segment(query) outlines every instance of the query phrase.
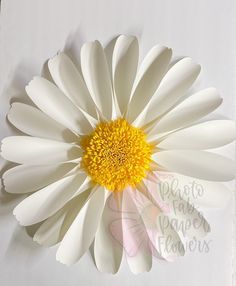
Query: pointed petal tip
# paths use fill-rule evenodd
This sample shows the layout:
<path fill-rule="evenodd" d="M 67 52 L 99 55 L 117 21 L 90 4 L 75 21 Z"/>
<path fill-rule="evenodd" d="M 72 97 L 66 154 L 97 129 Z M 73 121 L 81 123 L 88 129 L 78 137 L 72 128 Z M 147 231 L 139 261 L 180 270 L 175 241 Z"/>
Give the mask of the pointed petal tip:
<path fill-rule="evenodd" d="M 4 155 L 4 145 L 7 138 L 8 137 L 6 137 L 2 139 L 0 143 L 1 143 L 0 148 L 0 157 L 4 159 L 5 160 L 7 160 Z"/>
<path fill-rule="evenodd" d="M 173 51 L 171 48 L 167 47 L 166 48 L 167 50 L 166 51 L 169 55 L 170 59 L 172 57 Z"/>
<path fill-rule="evenodd" d="M 103 45 L 102 44 L 99 40 L 96 40 L 92 42 L 94 46 L 95 45 L 98 46 L 98 47 L 103 49 Z"/>
<path fill-rule="evenodd" d="M 48 246 L 43 243 L 43 241 L 41 241 L 39 236 L 37 235 L 37 231 L 32 238 L 34 242 L 35 242 L 41 246 L 51 247 L 49 246 L 51 245 Z"/>
<path fill-rule="evenodd" d="M 19 208 L 21 207 L 21 203 L 23 202 L 20 202 L 13 210 L 13 214 L 15 218 L 19 224 L 21 226 L 25 226 L 23 227 L 33 225 L 32 223 L 27 222 L 27 220 L 26 216 L 22 216 L 20 213 Z"/>
<path fill-rule="evenodd" d="M 49 70 L 50 70 L 50 69 L 54 63 L 55 63 L 61 59 L 62 58 L 67 56 L 64 52 L 60 51 L 58 51 L 54 56 L 49 59 L 48 60 L 47 62 Z"/>
<path fill-rule="evenodd" d="M 88 49 L 86 48 L 91 48 L 97 46 L 102 47 L 102 45 L 100 41 L 96 40 L 92 41 L 86 42 L 82 45 L 81 49 L 81 53 L 84 52 L 82 51 L 86 49 L 84 48 Z"/>
<path fill-rule="evenodd" d="M 47 63 L 49 69 L 50 71 L 50 69 L 55 62 L 58 61 L 59 57 L 60 57 L 61 53 L 57 53 L 56 55 L 49 59 Z"/>
<path fill-rule="evenodd" d="M 125 40 L 138 41 L 137 37 L 132 35 L 126 34 L 121 34 L 119 35 L 118 35 L 116 40 L 120 39 L 123 40 L 124 39 Z"/>
<path fill-rule="evenodd" d="M 37 231 L 32 238 L 34 242 L 38 243 L 38 244 L 42 245 L 40 242 L 40 240 L 37 234 Z"/>
<path fill-rule="evenodd" d="M 60 247 L 57 251 L 56 256 L 56 261 L 57 261 L 62 264 L 68 267 L 73 265 L 77 262 L 68 261 L 65 257 L 62 256 L 60 252 Z"/>
<path fill-rule="evenodd" d="M 6 175 L 4 175 L 8 172 L 6 170 L 2 175 L 1 177 L 2 181 L 2 187 L 4 191 L 10 194 L 12 193 L 8 191 L 6 179 Z M 0 152 L 0 156 L 1 158 L 1 154 Z"/>
<path fill-rule="evenodd" d="M 19 214 L 18 213 L 17 209 L 18 205 L 13 209 L 13 214 L 15 218 L 21 227 L 22 226 L 26 226 L 28 225 L 24 223 L 21 219 Z"/>
<path fill-rule="evenodd" d="M 34 76 L 28 83 L 25 87 L 25 90 L 28 94 L 29 89 L 31 88 L 33 84 L 40 80 L 42 78 L 39 76 Z"/>
<path fill-rule="evenodd" d="M 52 247 L 54 244 L 47 243 L 47 241 L 44 241 L 39 238 L 41 237 L 37 235 L 37 232 L 36 232 L 32 239 L 33 239 L 34 242 L 43 247 L 46 248 Z"/>
<path fill-rule="evenodd" d="M 9 122 L 12 115 L 13 110 L 14 110 L 15 105 L 13 102 L 10 106 L 9 110 L 6 116 L 6 117 Z"/>
<path fill-rule="evenodd" d="M 152 267 L 152 264 L 149 268 L 145 269 L 136 270 L 132 269 L 131 271 L 134 275 L 138 275 L 146 273 L 149 273 L 151 271 Z"/>
<path fill-rule="evenodd" d="M 97 270 L 102 273 L 105 273 L 114 275 L 118 273 L 119 269 L 120 268 L 116 269 L 102 269 L 100 268 L 96 265 Z"/>
<path fill-rule="evenodd" d="M 200 73 L 201 67 L 202 66 L 190 57 L 184 57 L 181 59 L 176 63 L 181 63 L 185 62 L 186 63 L 195 65 L 195 67 Z"/>

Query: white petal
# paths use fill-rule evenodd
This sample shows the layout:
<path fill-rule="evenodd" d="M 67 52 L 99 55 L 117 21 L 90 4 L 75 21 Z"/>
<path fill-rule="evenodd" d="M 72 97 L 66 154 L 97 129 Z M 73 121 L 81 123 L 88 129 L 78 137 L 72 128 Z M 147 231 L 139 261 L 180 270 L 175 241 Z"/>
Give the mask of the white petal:
<path fill-rule="evenodd" d="M 138 251 L 135 256 L 130 256 L 126 255 L 126 258 L 130 269 L 132 273 L 137 274 L 143 273 L 144 272 L 148 272 L 151 270 L 152 264 L 152 256 L 145 246 L 146 245 L 141 245 L 140 249 Z"/>
<path fill-rule="evenodd" d="M 178 243 L 182 244 L 180 240 L 179 234 L 183 237 L 204 237 L 210 230 L 210 226 L 202 214 L 197 208 L 196 202 L 191 195 L 191 187 L 194 186 L 190 183 L 197 179 L 192 178 L 188 181 L 185 180 L 186 185 L 181 181 L 178 180 L 181 176 L 175 177 L 173 173 L 167 173 L 156 172 L 159 180 L 159 184 L 148 181 L 144 181 L 149 193 L 153 197 L 154 205 L 156 201 L 159 205 L 167 206 L 167 210 L 163 209 L 163 213 L 158 216 L 158 225 L 160 236 L 158 239 L 160 241 L 157 245 L 159 253 L 163 252 L 161 248 L 164 237 L 168 240 L 168 236 L 170 236 L 172 240 L 179 241 Z M 184 247 L 182 246 L 176 253 L 177 256 L 183 255 Z M 183 195 L 189 191 L 189 195 Z M 174 233 L 174 230 L 179 233 Z M 164 256 L 164 258 L 169 258 Z"/>
<path fill-rule="evenodd" d="M 198 181 L 195 183 L 198 184 L 197 188 L 200 185 L 203 189 L 203 195 L 198 197 L 193 200 L 194 203 L 201 207 L 213 209 L 211 208 L 220 208 L 220 209 L 224 208 L 227 204 L 232 198 L 232 193 L 230 189 L 226 187 L 223 183 L 206 181 L 201 180 L 200 182 Z"/>
<path fill-rule="evenodd" d="M 153 97 L 147 110 L 146 114 L 145 123 L 147 123 L 159 117 L 172 108 L 191 86 L 196 79 L 200 71 L 200 66 L 192 61 L 190 58 L 184 58 L 178 62 L 167 72 L 160 85 L 157 91 Z"/>
<path fill-rule="evenodd" d="M 130 103 L 128 107 L 128 113 L 127 117 L 132 123 L 135 119 L 141 113 L 156 91 L 162 78 L 166 71 L 171 58 L 172 53 L 170 49 L 162 46 L 154 46 L 150 51 L 144 59 L 137 74 L 132 91 L 132 97 Z"/>
<path fill-rule="evenodd" d="M 178 233 L 172 224 L 172 222 L 166 214 L 162 214 L 158 217 L 157 222 L 157 227 L 159 231 L 159 234 L 156 239 L 156 243 L 155 244 L 157 249 L 160 256 L 169 261 L 172 261 L 174 257 L 182 256 L 186 253 L 185 252 L 184 246 Z M 180 221 L 183 223 L 183 220 L 179 220 L 178 221 L 178 217 L 177 220 L 180 224 Z"/>
<path fill-rule="evenodd" d="M 236 167 L 236 163 L 233 161 L 217 154 L 207 152 L 203 151 L 181 150 L 171 150 L 169 151 L 162 151 L 157 153 L 153 155 L 153 160 L 160 166 L 165 168 L 170 171 L 197 178 L 205 180 L 220 181 L 226 181 L 233 180 L 235 176 Z"/>
<path fill-rule="evenodd" d="M 228 144 L 236 139 L 236 124 L 234 121 L 226 120 L 211 120 L 213 121 L 208 121 L 198 124 L 194 125 L 190 127 L 179 130 L 168 135 L 161 142 L 157 144 L 157 147 L 161 149 L 205 149 L 216 148 Z"/>
<path fill-rule="evenodd" d="M 222 99 L 218 94 L 217 90 L 214 88 L 207 88 L 190 96 L 162 117 L 156 122 L 154 122 L 154 127 L 149 134 L 162 133 L 167 132 L 179 128 L 184 127 L 198 120 L 211 112 L 215 109 L 222 103 Z"/>
<path fill-rule="evenodd" d="M 232 192 L 222 183 L 203 180 L 193 178 L 179 174 L 175 173 L 167 173 L 158 171 L 158 177 L 161 182 L 166 182 L 171 187 L 174 191 L 179 190 L 181 191 L 180 195 L 186 200 L 190 200 L 193 204 L 201 208 L 220 208 L 224 207 L 232 196 Z M 164 200 L 169 199 L 169 191 L 164 191 L 162 188 L 161 193 Z M 178 196 L 178 192 L 176 192 L 176 196 Z"/>
<path fill-rule="evenodd" d="M 89 91 L 94 101 L 102 114 L 106 119 L 111 119 L 112 115 L 112 87 L 111 80 L 105 56 L 104 51 L 101 45 L 98 41 L 93 42 L 84 44 L 81 50 L 81 66 L 83 75 Z"/>
<path fill-rule="evenodd" d="M 79 195 L 70 201 L 61 209 L 56 213 L 47 219 L 40 226 L 36 232 L 33 238 L 36 242 L 40 244 L 48 247 L 56 244 L 62 240 L 71 225 L 82 207 L 86 201 L 90 191 L 88 190 Z"/>
<path fill-rule="evenodd" d="M 116 273 L 119 269 L 121 263 L 123 251 L 122 247 L 112 236 L 109 229 L 111 223 L 115 218 L 115 212 L 110 209 L 108 204 L 108 200 L 107 200 L 99 226 L 95 236 L 94 247 L 94 255 L 96 264 L 99 271 L 103 272 L 112 273 Z"/>
<path fill-rule="evenodd" d="M 177 232 L 172 226 L 162 209 L 163 202 L 159 199 L 159 184 L 144 180 L 144 184 L 146 187 L 144 192 L 137 191 L 133 190 L 130 194 L 136 206 L 139 213 L 140 218 L 142 219 L 144 231 L 145 231 L 147 236 L 146 238 L 149 242 L 149 250 L 153 255 L 157 255 L 163 258 L 168 260 L 172 256 L 182 256 L 184 253 L 184 248 L 181 241 L 180 237 Z M 171 239 L 173 245 L 177 245 L 182 246 L 173 252 L 175 253 L 170 253 L 170 250 L 166 251 L 166 244 L 163 245 L 163 241 L 169 240 L 167 239 Z M 163 227 L 162 220 L 164 217 L 169 223 Z M 166 205 L 166 202 L 163 203 Z M 139 235 L 141 234 L 139 231 Z"/>
<path fill-rule="evenodd" d="M 34 224 L 42 221 L 49 217 L 55 213 L 66 204 L 69 199 L 74 195 L 86 178 L 86 174 L 82 173 L 81 174 L 69 176 L 62 179 L 36 192 L 25 199 L 21 203 L 17 205 L 13 212 L 20 224 L 25 226 Z"/>
<path fill-rule="evenodd" d="M 93 240 L 99 223 L 101 218 L 105 202 L 105 191 L 103 187 L 99 187 L 91 196 L 81 210 L 64 237 L 57 252 L 56 256 L 57 260 L 64 264 L 69 265 L 74 264 L 87 250 L 91 244 Z"/>
<path fill-rule="evenodd" d="M 140 202 L 140 198 L 136 196 L 137 192 L 133 193 L 135 191 L 129 188 L 124 191 L 123 195 L 122 208 L 122 214 L 123 240 L 123 245 L 125 249 L 126 253 L 126 258 L 131 271 L 135 274 L 150 271 L 152 264 L 152 255 L 151 251 L 149 247 L 149 238 L 146 229 L 139 212 L 143 210 L 144 206 Z M 129 212 L 135 213 L 137 217 L 133 219 Z"/>
<path fill-rule="evenodd" d="M 120 110 L 121 114 L 122 114 L 126 111 L 128 103 L 130 99 L 133 82 L 136 75 L 137 68 L 139 55 L 139 51 L 138 42 L 135 37 L 120 35 L 116 41 L 113 53 L 112 64 L 112 68 L 113 82 L 116 96 Z"/>
<path fill-rule="evenodd" d="M 4 184 L 6 192 L 11 193 L 24 193 L 33 192 L 50 184 L 60 179 L 76 166 L 78 164 L 72 163 L 64 163 L 66 164 L 54 165 L 20 165 L 10 169 L 5 172 L 2 177 Z"/>
<path fill-rule="evenodd" d="M 78 140 L 77 136 L 69 130 L 52 119 L 44 113 L 38 109 L 29 105 L 24 104 L 16 102 L 12 104 L 12 105 L 10 110 L 8 114 L 8 120 L 17 128 L 23 132 L 29 135 L 44 138 L 52 139 L 60 141 L 74 142 L 74 141 Z"/>
<path fill-rule="evenodd" d="M 95 118 L 97 115 L 94 103 L 82 78 L 79 72 L 71 60 L 65 53 L 60 53 L 48 61 L 48 66 L 51 74 L 54 81 L 67 97 L 70 98 L 73 103 L 81 108 Z"/>
<path fill-rule="evenodd" d="M 81 111 L 52 83 L 45 79 L 39 77 L 35 77 L 26 87 L 26 91 L 28 95 L 31 99 L 42 111 L 55 120 L 71 130 L 77 134 L 84 134 L 88 133 L 92 130 L 91 126 Z"/>
<path fill-rule="evenodd" d="M 2 140 L 1 151 L 1 156 L 6 160 L 21 164 L 41 165 L 42 164 L 52 164 L 64 162 L 72 160 L 80 157 L 82 153 L 81 149 L 77 146 L 72 144 L 34 137 L 26 136 L 10 136 L 12 137 L 7 137 Z"/>

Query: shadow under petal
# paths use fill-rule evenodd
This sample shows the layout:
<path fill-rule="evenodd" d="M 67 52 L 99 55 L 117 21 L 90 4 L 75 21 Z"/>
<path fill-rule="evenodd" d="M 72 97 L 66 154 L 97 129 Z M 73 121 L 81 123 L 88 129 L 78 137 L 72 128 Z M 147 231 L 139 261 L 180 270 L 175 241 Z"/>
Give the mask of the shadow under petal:
<path fill-rule="evenodd" d="M 86 42 L 85 37 L 80 27 L 78 27 L 78 28 L 71 32 L 68 36 L 66 40 L 65 45 L 63 49 L 63 53 L 64 51 L 71 59 L 81 74 L 82 74 L 81 70 L 80 59 L 80 52 L 82 45 Z"/>

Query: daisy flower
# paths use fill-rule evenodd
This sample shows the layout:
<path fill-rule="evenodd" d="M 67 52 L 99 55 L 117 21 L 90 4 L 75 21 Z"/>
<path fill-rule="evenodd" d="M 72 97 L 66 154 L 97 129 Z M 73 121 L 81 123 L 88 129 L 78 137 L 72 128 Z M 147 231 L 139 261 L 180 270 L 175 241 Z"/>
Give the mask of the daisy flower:
<path fill-rule="evenodd" d="M 196 79 L 201 67 L 189 58 L 184 58 L 173 65 L 170 64 L 172 53 L 171 49 L 158 45 L 150 50 L 139 66 L 139 45 L 135 37 L 121 35 L 116 40 L 111 60 L 107 57 L 101 44 L 97 41 L 85 43 L 81 50 L 80 66 L 76 65 L 65 53 L 59 53 L 47 62 L 51 78 L 35 77 L 26 87 L 26 91 L 34 106 L 14 102 L 8 114 L 8 120 L 26 136 L 10 136 L 2 140 L 1 155 L 4 159 L 18 164 L 4 173 L 3 180 L 6 191 L 10 193 L 29 194 L 14 210 L 14 215 L 21 225 L 28 226 L 39 223 L 39 227 L 34 235 L 34 240 L 43 245 L 50 246 L 60 243 L 56 256 L 57 260 L 68 265 L 74 264 L 93 244 L 96 265 L 100 271 L 116 273 L 121 263 L 123 247 L 113 239 L 110 229 L 111 225 L 118 230 L 122 241 L 135 239 L 136 232 L 126 235 L 130 230 L 123 222 L 118 225 L 111 224 L 113 217 L 108 202 L 109 197 L 114 198 L 120 210 L 136 204 L 132 194 L 137 193 L 153 203 L 158 210 L 152 209 L 156 215 L 163 211 L 162 206 L 148 196 L 149 182 L 155 183 L 155 175 L 159 172 L 171 172 L 208 181 L 229 181 L 235 177 L 235 163 L 231 160 L 206 150 L 225 145 L 235 140 L 235 123 L 229 120 L 200 120 L 219 106 L 222 100 L 215 88 L 208 88 L 187 97 L 186 93 Z M 151 266 L 153 251 L 148 251 L 146 246 L 132 256 L 127 256 L 128 264 L 134 273 L 148 271 Z M 146 230 L 150 224 L 142 212 L 142 217 Z M 175 240 L 180 241 L 177 231 L 171 228 Z"/>

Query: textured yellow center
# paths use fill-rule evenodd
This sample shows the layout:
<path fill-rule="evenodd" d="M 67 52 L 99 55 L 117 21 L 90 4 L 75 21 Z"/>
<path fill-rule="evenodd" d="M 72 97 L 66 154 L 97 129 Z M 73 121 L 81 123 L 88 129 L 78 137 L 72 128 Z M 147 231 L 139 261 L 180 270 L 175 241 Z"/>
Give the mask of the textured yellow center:
<path fill-rule="evenodd" d="M 92 133 L 82 139 L 81 143 L 84 153 L 82 160 L 82 166 L 90 176 L 94 182 L 106 187 L 109 191 L 122 191 L 127 186 L 135 186 L 145 177 L 147 172 L 150 168 L 152 146 L 147 142 L 145 133 L 140 129 L 132 126 L 124 119 L 119 119 L 112 121 L 99 123 Z"/>

